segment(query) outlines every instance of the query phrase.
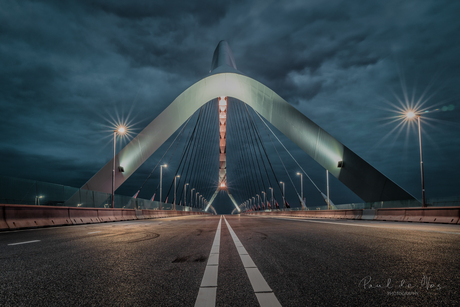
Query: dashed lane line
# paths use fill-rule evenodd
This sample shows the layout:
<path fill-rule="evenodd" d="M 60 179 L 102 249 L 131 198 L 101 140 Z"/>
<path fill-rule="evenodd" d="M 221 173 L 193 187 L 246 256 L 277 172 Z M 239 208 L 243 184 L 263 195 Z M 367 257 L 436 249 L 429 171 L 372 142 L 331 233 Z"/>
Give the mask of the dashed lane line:
<path fill-rule="evenodd" d="M 33 243 L 39 242 L 42 240 L 34 240 L 30 241 L 20 242 L 8 244 L 10 246 L 19 245 Z"/>
<path fill-rule="evenodd" d="M 239 254 L 251 284 L 256 295 L 258 301 L 261 307 L 281 307 L 281 305 L 266 281 L 251 258 L 231 227 L 225 217 L 224 218 L 227 226 Z"/>
<path fill-rule="evenodd" d="M 195 303 L 195 307 L 215 307 L 217 288 L 218 271 L 219 257 L 220 242 L 221 232 L 221 226 L 222 216 L 221 216 L 216 232 L 206 267 L 200 287 L 198 295 Z"/>

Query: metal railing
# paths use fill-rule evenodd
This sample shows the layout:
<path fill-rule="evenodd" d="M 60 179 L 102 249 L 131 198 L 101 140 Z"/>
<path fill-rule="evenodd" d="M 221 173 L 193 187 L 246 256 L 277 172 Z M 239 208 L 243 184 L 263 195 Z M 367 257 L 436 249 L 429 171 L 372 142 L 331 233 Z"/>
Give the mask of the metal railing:
<path fill-rule="evenodd" d="M 16 204 L 57 206 L 80 207 L 103 208 L 110 208 L 112 203 L 112 197 L 111 193 L 105 193 L 87 190 L 56 184 L 4 176 L 0 176 L 0 204 Z M 165 203 L 115 194 L 114 197 L 114 208 L 140 209 L 161 210 L 174 210 L 173 205 L 169 203 Z M 187 207 L 176 205 L 175 208 L 178 211 L 203 211 L 200 209 Z"/>

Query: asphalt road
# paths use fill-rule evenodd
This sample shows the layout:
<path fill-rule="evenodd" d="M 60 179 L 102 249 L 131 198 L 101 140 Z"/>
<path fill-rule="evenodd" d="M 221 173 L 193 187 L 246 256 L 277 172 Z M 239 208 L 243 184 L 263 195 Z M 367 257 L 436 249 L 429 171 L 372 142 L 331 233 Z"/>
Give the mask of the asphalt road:
<path fill-rule="evenodd" d="M 240 216 L 210 217 L 186 217 L 47 228 L 0 232 L 0 306 L 192 306 L 215 300 L 215 306 L 260 306 L 305 306 L 460 306 L 460 226 L 410 223 L 311 219 L 290 219 Z M 227 221 L 233 230 L 233 236 L 227 225 Z M 215 235 L 220 223 L 220 235 Z"/>

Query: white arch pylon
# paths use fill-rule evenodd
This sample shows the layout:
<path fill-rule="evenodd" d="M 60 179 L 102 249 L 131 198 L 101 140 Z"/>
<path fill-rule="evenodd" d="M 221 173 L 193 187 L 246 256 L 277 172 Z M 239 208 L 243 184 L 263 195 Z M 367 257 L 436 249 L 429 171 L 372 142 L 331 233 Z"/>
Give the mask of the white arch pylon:
<path fill-rule="evenodd" d="M 236 69 L 235 61 L 227 42 L 221 40 L 214 53 L 210 75 L 202 79 L 185 90 L 159 115 L 142 131 L 115 156 L 116 171 L 119 165 L 123 167 L 124 172 L 116 172 L 115 181 L 115 189 L 126 181 L 190 116 L 206 103 L 221 96 L 231 97 L 246 103 L 262 116 L 282 133 L 289 138 L 317 162 L 343 183 L 358 196 L 366 202 L 414 199 L 415 198 L 354 153 L 300 112 L 269 88 L 257 81 L 244 75 Z M 112 159 L 81 188 L 83 189 L 111 193 L 112 173 Z"/>

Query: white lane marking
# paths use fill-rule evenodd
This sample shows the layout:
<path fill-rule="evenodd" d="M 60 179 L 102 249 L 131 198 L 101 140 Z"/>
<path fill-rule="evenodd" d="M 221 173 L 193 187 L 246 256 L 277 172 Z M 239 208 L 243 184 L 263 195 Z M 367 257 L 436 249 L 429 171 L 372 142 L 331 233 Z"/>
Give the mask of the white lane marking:
<path fill-rule="evenodd" d="M 284 218 L 272 217 L 268 217 L 271 218 L 283 220 L 287 220 L 292 221 L 292 220 L 304 222 L 318 223 L 331 224 L 340 225 L 355 226 L 362 227 L 377 228 L 381 228 L 389 230 L 393 229 L 398 230 L 406 230 L 413 231 L 430 232 L 436 233 L 451 234 L 460 235 L 460 232 L 438 231 L 434 230 L 418 229 L 413 229 L 410 227 L 390 227 L 386 226 L 366 225 L 350 223 L 336 222 L 319 221 L 304 219 Z M 417 225 L 412 225 L 415 226 L 419 226 Z"/>
<path fill-rule="evenodd" d="M 218 270 L 221 229 L 222 216 L 221 216 L 216 232 L 213 242 L 211 250 L 209 255 L 207 264 L 200 287 L 198 295 L 195 303 L 195 307 L 215 307 L 217 288 Z"/>
<path fill-rule="evenodd" d="M 278 301 L 274 293 L 256 293 L 256 296 L 258 300 L 260 305 L 266 307 L 276 307 L 280 306 Z"/>
<path fill-rule="evenodd" d="M 260 272 L 257 267 L 253 268 L 245 268 L 246 271 L 252 285 L 255 293 L 264 292 L 272 292 L 272 290 L 267 283 Z"/>
<path fill-rule="evenodd" d="M 219 266 L 213 265 L 207 265 L 205 271 L 200 287 L 202 288 L 207 287 L 217 287 L 218 267 Z"/>
<path fill-rule="evenodd" d="M 281 305 L 266 281 L 256 266 L 238 238 L 228 222 L 224 216 L 224 219 L 236 247 L 246 271 L 260 306 L 263 307 L 281 307 Z"/>
<path fill-rule="evenodd" d="M 195 303 L 195 307 L 214 307 L 215 305 L 216 297 L 217 287 L 213 287 L 209 288 L 200 288 L 199 291 L 197 299 Z"/>
<path fill-rule="evenodd" d="M 92 234 L 102 232 L 100 231 L 96 231 L 87 233 L 88 234 Z"/>
<path fill-rule="evenodd" d="M 32 243 L 39 242 L 42 240 L 31 240 L 33 241 L 29 241 L 14 243 L 8 244 L 9 246 L 18 245 Z"/>

